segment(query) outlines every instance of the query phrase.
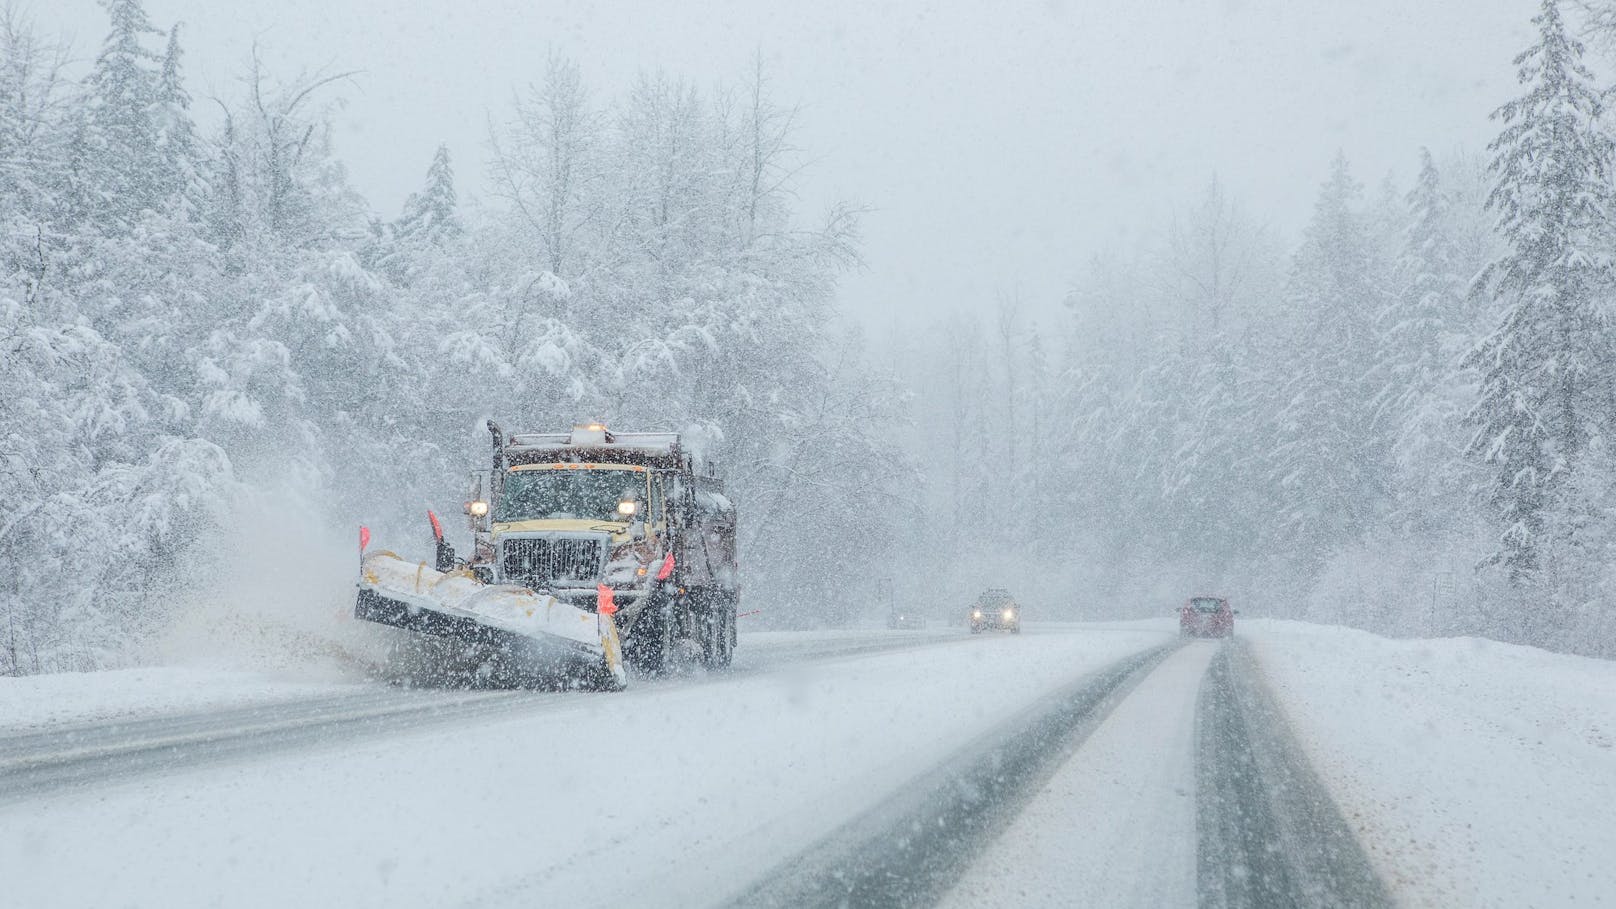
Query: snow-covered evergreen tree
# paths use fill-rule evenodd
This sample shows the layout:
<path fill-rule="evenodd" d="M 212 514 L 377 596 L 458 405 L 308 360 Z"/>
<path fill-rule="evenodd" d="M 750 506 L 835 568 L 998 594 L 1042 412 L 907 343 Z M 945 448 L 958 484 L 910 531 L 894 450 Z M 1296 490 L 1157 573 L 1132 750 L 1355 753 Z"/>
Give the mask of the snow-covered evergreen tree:
<path fill-rule="evenodd" d="M 1398 519 L 1408 530 L 1428 535 L 1452 521 L 1465 491 L 1455 467 L 1463 448 L 1462 425 L 1466 397 L 1473 393 L 1457 367 L 1469 337 L 1465 299 L 1468 280 L 1453 234 L 1448 195 L 1429 149 L 1421 149 L 1418 179 L 1406 198 L 1411 217 L 1404 235 L 1398 265 L 1400 288 L 1379 318 L 1382 338 L 1377 378 L 1383 383 L 1377 399 L 1393 435 Z"/>
<path fill-rule="evenodd" d="M 1537 17 L 1538 41 L 1515 59 L 1524 93 L 1493 113 L 1503 128 L 1491 145 L 1494 187 L 1488 200 L 1509 250 L 1489 268 L 1477 290 L 1501 300 L 1506 308 L 1500 322 L 1467 359 L 1480 376 L 1480 396 L 1470 416 L 1476 430 L 1469 449 L 1492 471 L 1489 496 L 1505 524 L 1499 556 L 1515 582 L 1531 581 L 1541 566 L 1543 547 L 1566 545 L 1571 541 L 1542 539 L 1548 512 L 1577 504 L 1559 499 L 1558 491 L 1593 448 L 1607 447 L 1613 417 L 1610 365 L 1613 355 L 1608 312 L 1610 284 L 1612 140 L 1599 125 L 1605 105 L 1583 60 L 1583 45 L 1569 34 L 1556 0 L 1545 0 Z"/>
<path fill-rule="evenodd" d="M 462 236 L 464 232 L 458 212 L 454 176 L 447 145 L 439 145 L 428 169 L 424 189 L 407 197 L 400 219 L 379 229 L 376 246 L 370 258 L 394 280 L 405 285 L 413 284 L 423 270 L 431 268 L 436 260 L 445 254 L 444 245 Z"/>
<path fill-rule="evenodd" d="M 1285 384 L 1286 403 L 1280 415 L 1272 470 L 1285 498 L 1274 528 L 1308 557 L 1320 557 L 1367 530 L 1386 500 L 1386 452 L 1384 428 L 1376 411 L 1373 374 L 1379 343 L 1374 317 L 1386 306 L 1386 277 L 1358 208 L 1362 188 L 1351 176 L 1344 156 L 1338 155 L 1320 192 L 1305 240 L 1293 262 L 1289 293 L 1291 344 L 1295 365 Z"/>
<path fill-rule="evenodd" d="M 170 29 L 157 85 L 157 146 L 158 172 L 154 175 L 160 182 L 160 191 L 164 198 L 177 204 L 187 218 L 194 218 L 205 197 L 205 189 L 200 185 L 202 148 L 190 113 L 191 97 L 184 84 L 182 66 L 182 50 L 179 41 L 179 24 Z"/>
<path fill-rule="evenodd" d="M 413 194 L 406 200 L 403 213 L 394 226 L 395 235 L 403 242 L 417 241 L 436 242 L 461 235 L 462 229 L 457 211 L 457 198 L 448 147 L 440 144 L 427 171 L 425 188 L 420 192 Z"/>
<path fill-rule="evenodd" d="M 140 0 L 103 0 L 112 25 L 85 85 L 86 101 L 73 150 L 74 185 L 79 219 L 97 229 L 115 235 L 131 230 L 144 214 L 162 208 L 166 179 L 159 154 L 163 103 L 160 74 L 162 58 L 144 45 L 148 36 L 163 34 L 150 22 Z"/>

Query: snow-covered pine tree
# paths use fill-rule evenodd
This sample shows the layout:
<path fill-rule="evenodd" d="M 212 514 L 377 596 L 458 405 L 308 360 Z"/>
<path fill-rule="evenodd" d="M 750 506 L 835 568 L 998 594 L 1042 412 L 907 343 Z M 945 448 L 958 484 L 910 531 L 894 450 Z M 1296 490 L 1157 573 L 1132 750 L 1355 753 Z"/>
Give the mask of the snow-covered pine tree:
<path fill-rule="evenodd" d="M 391 224 L 376 228 L 380 234 L 370 255 L 377 266 L 395 281 L 404 286 L 413 285 L 418 274 L 436 264 L 431 260 L 444 256 L 444 244 L 463 235 L 464 229 L 459 218 L 453 170 L 447 145 L 440 144 L 428 169 L 424 188 L 406 198 L 400 218 Z"/>
<path fill-rule="evenodd" d="M 190 112 L 191 98 L 184 85 L 182 69 L 182 50 L 179 41 L 179 25 L 175 24 L 170 30 L 157 85 L 157 159 L 160 167 L 154 178 L 160 181 L 162 197 L 177 206 L 186 219 L 195 219 L 206 193 L 200 183 L 202 176 L 201 162 L 202 150 Z"/>
<path fill-rule="evenodd" d="M 1570 542 L 1542 540 L 1548 510 L 1563 506 L 1555 493 L 1594 443 L 1605 446 L 1612 423 L 1610 322 L 1606 311 L 1610 294 L 1613 142 L 1599 124 L 1605 105 L 1583 60 L 1584 46 L 1568 34 L 1557 0 L 1544 0 L 1536 18 L 1538 41 L 1515 59 L 1524 93 L 1497 109 L 1492 116 L 1504 126 L 1491 145 L 1494 186 L 1488 200 L 1509 250 L 1486 270 L 1476 289 L 1497 299 L 1505 306 L 1500 323 L 1467 357 L 1466 363 L 1479 373 L 1480 394 L 1469 416 L 1475 431 L 1468 450 L 1492 472 L 1488 495 L 1504 524 L 1498 556 L 1517 585 L 1532 581 L 1542 564 L 1542 549 Z"/>
<path fill-rule="evenodd" d="M 85 84 L 87 99 L 72 155 L 77 216 L 96 230 L 116 236 L 131 230 L 145 212 L 161 208 L 165 181 L 159 155 L 160 57 L 142 43 L 150 35 L 162 35 L 149 19 L 139 0 L 102 0 L 112 25 Z"/>
<path fill-rule="evenodd" d="M 1463 384 L 1456 375 L 1463 329 L 1465 285 L 1460 256 L 1452 238 L 1447 194 L 1430 150 L 1421 149 L 1419 174 L 1406 199 L 1410 214 L 1398 263 L 1400 288 L 1380 316 L 1382 340 L 1377 375 L 1382 384 L 1378 398 L 1393 437 L 1398 520 L 1406 530 L 1427 535 L 1453 520 L 1453 464 L 1462 449 L 1461 429 Z"/>
<path fill-rule="evenodd" d="M 412 194 L 407 198 L 401 218 L 394 223 L 394 233 L 401 241 L 408 242 L 418 239 L 433 243 L 462 234 L 463 230 L 459 220 L 453 170 L 447 145 L 439 144 L 427 172 L 426 184 L 421 192 Z"/>
<path fill-rule="evenodd" d="M 1320 193 L 1303 245 L 1294 258 L 1289 291 L 1291 346 L 1295 365 L 1289 372 L 1274 450 L 1274 478 L 1285 497 L 1273 528 L 1307 558 L 1326 558 L 1332 549 L 1366 531 L 1384 501 L 1386 476 L 1383 428 L 1377 420 L 1371 376 L 1378 346 L 1374 317 L 1384 308 L 1387 282 L 1358 208 L 1362 187 L 1352 178 L 1344 155 L 1337 155 Z"/>
<path fill-rule="evenodd" d="M 1243 340 L 1261 309 L 1260 297 L 1275 280 L 1277 257 L 1260 229 L 1227 194 L 1215 175 L 1200 200 L 1172 223 L 1158 261 L 1169 290 L 1168 306 L 1182 313 L 1178 318 L 1187 333 L 1163 358 L 1164 369 L 1153 371 L 1154 381 L 1169 386 L 1176 423 L 1185 430 L 1165 469 L 1163 488 L 1170 508 L 1168 515 L 1180 551 L 1202 554 L 1219 567 L 1236 563 L 1263 528 L 1269 513 L 1258 493 L 1269 472 L 1252 463 L 1272 447 L 1262 435 L 1271 423 L 1253 418 L 1252 385 L 1245 381 L 1248 365 L 1240 359 L 1246 348 Z"/>

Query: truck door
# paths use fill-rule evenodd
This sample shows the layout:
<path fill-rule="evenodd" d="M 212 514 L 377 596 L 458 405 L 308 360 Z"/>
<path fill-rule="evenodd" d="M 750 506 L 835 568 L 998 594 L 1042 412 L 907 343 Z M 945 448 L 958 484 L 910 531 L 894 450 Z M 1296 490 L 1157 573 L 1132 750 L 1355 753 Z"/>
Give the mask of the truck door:
<path fill-rule="evenodd" d="M 666 484 L 661 472 L 653 470 L 650 473 L 646 521 L 647 533 L 653 541 L 666 540 L 668 525 L 668 510 L 665 498 Z"/>

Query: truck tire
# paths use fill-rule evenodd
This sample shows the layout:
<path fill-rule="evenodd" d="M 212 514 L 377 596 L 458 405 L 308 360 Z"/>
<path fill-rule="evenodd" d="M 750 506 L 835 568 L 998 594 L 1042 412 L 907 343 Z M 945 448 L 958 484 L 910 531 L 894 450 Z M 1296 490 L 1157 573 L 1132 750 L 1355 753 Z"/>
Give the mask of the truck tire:
<path fill-rule="evenodd" d="M 704 591 L 700 599 L 703 605 L 701 638 L 703 666 L 710 669 L 727 668 L 732 662 L 736 608 L 734 597 L 730 594 Z"/>
<path fill-rule="evenodd" d="M 725 649 L 723 657 L 723 667 L 727 668 L 732 664 L 735 649 L 738 642 L 737 620 L 738 612 L 738 600 L 732 597 L 725 611 L 725 622 L 724 637 Z"/>

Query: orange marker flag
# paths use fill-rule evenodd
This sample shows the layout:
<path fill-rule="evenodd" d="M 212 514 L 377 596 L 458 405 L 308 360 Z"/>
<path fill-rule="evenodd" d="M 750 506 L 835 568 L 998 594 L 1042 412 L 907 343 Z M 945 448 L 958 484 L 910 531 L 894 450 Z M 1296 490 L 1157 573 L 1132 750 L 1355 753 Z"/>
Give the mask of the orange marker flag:
<path fill-rule="evenodd" d="M 597 588 L 597 613 L 607 615 L 615 614 L 619 609 L 615 604 L 613 588 L 601 583 Z"/>

